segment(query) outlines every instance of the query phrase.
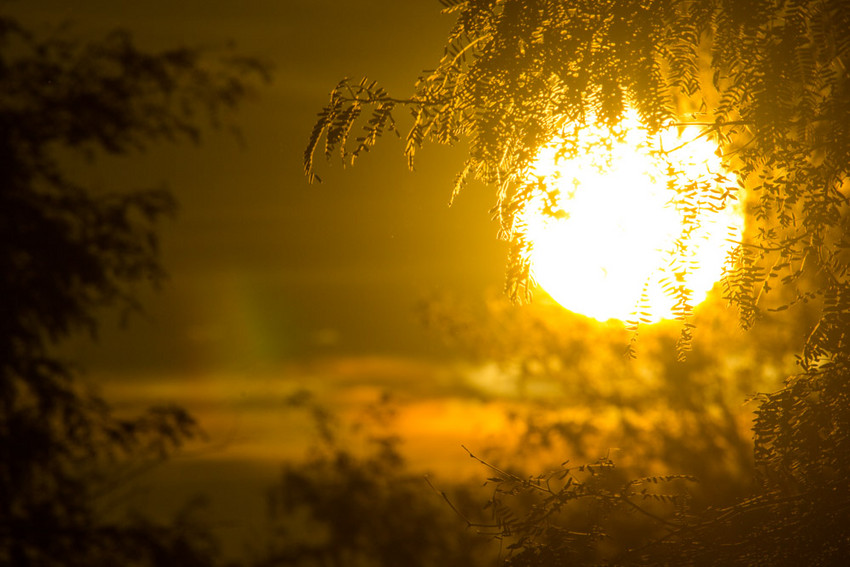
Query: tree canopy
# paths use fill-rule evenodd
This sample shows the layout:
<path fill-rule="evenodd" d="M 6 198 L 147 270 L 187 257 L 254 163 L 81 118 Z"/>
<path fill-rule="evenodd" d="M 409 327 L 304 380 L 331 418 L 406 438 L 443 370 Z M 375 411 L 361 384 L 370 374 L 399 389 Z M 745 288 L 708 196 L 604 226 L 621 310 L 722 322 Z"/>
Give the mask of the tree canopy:
<path fill-rule="evenodd" d="M 610 561 L 619 564 L 835 564 L 848 544 L 850 449 L 847 429 L 850 364 L 850 240 L 847 233 L 850 162 L 850 6 L 841 0 L 577 0 L 441 0 L 445 12 L 457 18 L 435 69 L 423 71 L 409 96 L 391 96 L 376 81 L 343 79 L 331 92 L 329 103 L 321 110 L 304 154 L 305 175 L 315 182 L 314 157 L 318 152 L 350 163 L 368 151 L 385 132 L 395 132 L 405 139 L 404 153 L 411 168 L 417 151 L 424 143 L 463 144 L 468 156 L 451 193 L 454 197 L 471 178 L 493 186 L 495 194 L 494 216 L 500 221 L 500 236 L 511 244 L 506 289 L 512 298 L 527 298 L 532 286 L 528 243 L 517 220 L 540 183 L 529 175 L 540 147 L 561 135 L 568 147 L 580 128 L 594 120 L 613 129 L 631 107 L 651 132 L 670 127 L 693 128 L 717 142 L 725 167 L 740 184 L 747 225 L 724 270 L 723 297 L 738 309 L 740 324 L 747 329 L 769 314 L 807 305 L 818 313 L 805 335 L 798 357 L 801 371 L 776 392 L 760 395 L 754 426 L 757 494 L 750 500 L 694 518 L 683 515 L 659 522 L 657 536 Z M 549 516 L 571 501 L 594 497 L 603 515 L 611 513 L 611 498 L 621 498 L 608 484 L 569 484 L 560 491 L 549 490 L 549 476 L 536 519 L 527 526 L 513 565 L 557 564 L 575 556 L 563 544 L 563 532 L 548 529 Z M 540 490 L 540 484 L 505 477 L 510 492 Z M 688 344 L 690 308 L 681 311 L 684 347 Z M 399 110 L 411 114 L 406 133 L 399 132 Z M 602 538 L 602 532 L 590 530 L 583 535 Z M 609 471 L 611 463 L 601 461 L 599 471 Z M 686 300 L 688 289 L 675 290 Z M 572 478 L 569 468 L 559 478 Z"/>
<path fill-rule="evenodd" d="M 95 159 L 105 154 L 127 154 L 161 142 L 198 141 L 207 119 L 217 125 L 221 114 L 240 103 L 258 78 L 267 76 L 265 65 L 227 52 L 213 53 L 191 48 L 151 52 L 137 47 L 127 33 L 118 31 L 98 41 L 85 42 L 60 34 L 46 38 L 36 36 L 9 17 L 0 15 L 0 270 L 0 563 L 15 565 L 81 565 L 209 561 L 210 550 L 184 534 L 139 522 L 120 524 L 105 522 L 98 512 L 108 494 L 143 461 L 162 458 L 198 431 L 196 422 L 180 407 L 155 407 L 139 418 L 117 418 L 107 403 L 82 389 L 72 364 L 56 356 L 52 347 L 75 331 L 96 332 L 102 307 L 136 310 L 135 286 L 158 282 L 164 276 L 158 258 L 157 222 L 175 211 L 175 199 L 166 189 L 118 188 L 109 193 L 77 183 L 66 171 L 67 159 Z"/>
<path fill-rule="evenodd" d="M 632 106 L 651 130 L 677 124 L 699 129 L 719 142 L 726 167 L 744 184 L 749 226 L 729 265 L 725 280 L 727 298 L 740 309 L 741 323 L 749 328 L 763 311 L 762 295 L 779 281 L 796 288 L 791 301 L 824 300 L 824 316 L 802 355 L 809 365 L 844 347 L 836 342 L 837 306 L 845 288 L 842 252 L 847 244 L 837 230 L 846 214 L 846 180 L 849 161 L 847 55 L 848 11 L 842 1 L 752 2 L 614 0 L 570 3 L 545 0 L 443 1 L 445 11 L 457 18 L 437 67 L 421 74 L 411 97 L 391 97 L 374 80 L 340 81 L 318 118 L 304 156 L 307 177 L 315 181 L 314 154 L 321 149 L 328 158 L 338 153 L 348 163 L 369 150 L 384 132 L 396 130 L 395 112 L 404 107 L 414 118 L 405 135 L 405 154 L 411 167 L 417 150 L 425 142 L 468 145 L 468 157 L 452 192 L 456 195 L 470 177 L 496 186 L 495 213 L 501 224 L 501 236 L 512 244 L 508 267 L 508 292 L 518 299 L 529 293 L 528 245 L 515 223 L 535 184 L 528 173 L 539 148 L 558 135 L 568 138 L 591 118 L 614 126 Z M 368 117 L 359 136 L 352 133 L 361 116 Z"/>

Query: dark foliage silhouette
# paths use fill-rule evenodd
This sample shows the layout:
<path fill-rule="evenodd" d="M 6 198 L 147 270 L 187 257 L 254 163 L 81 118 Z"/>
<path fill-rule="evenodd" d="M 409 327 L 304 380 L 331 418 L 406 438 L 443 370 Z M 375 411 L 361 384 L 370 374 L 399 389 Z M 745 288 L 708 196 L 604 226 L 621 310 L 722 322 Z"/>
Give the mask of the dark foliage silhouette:
<path fill-rule="evenodd" d="M 471 529 L 464 531 L 465 521 L 444 504 L 446 496 L 431 490 L 423 475 L 410 472 L 398 448 L 400 439 L 390 433 L 392 426 L 392 405 L 387 398 L 367 412 L 365 419 L 354 420 L 344 428 L 305 390 L 290 397 L 291 405 L 311 411 L 319 439 L 306 461 L 285 465 L 279 481 L 269 492 L 269 543 L 256 562 L 256 567 L 291 566 L 353 565 L 383 567 L 406 565 L 414 567 L 493 565 L 495 548 L 490 539 Z M 481 508 L 470 488 L 452 482 L 452 499 L 465 509 Z"/>
<path fill-rule="evenodd" d="M 157 257 L 156 223 L 176 210 L 173 197 L 164 189 L 135 189 L 107 194 L 76 183 L 62 168 L 69 159 L 94 159 L 103 154 L 128 154 L 162 142 L 198 141 L 207 116 L 216 126 L 222 113 L 238 105 L 257 78 L 266 78 L 266 66 L 249 59 L 191 49 L 180 49 L 151 53 L 137 48 L 127 33 L 116 32 L 99 41 L 87 42 L 62 37 L 38 38 L 9 17 L 0 15 L 0 274 L 0 565 L 123 565 L 208 564 L 211 556 L 204 539 L 140 520 L 104 524 L 97 509 L 108 504 L 108 494 L 138 464 L 162 458 L 200 432 L 193 418 L 179 407 L 152 407 L 145 415 L 132 419 L 115 417 L 107 403 L 81 388 L 76 368 L 53 354 L 52 347 L 74 332 L 97 333 L 99 310 L 108 307 L 128 312 L 139 308 L 134 298 L 136 286 L 157 283 L 164 276 Z"/>

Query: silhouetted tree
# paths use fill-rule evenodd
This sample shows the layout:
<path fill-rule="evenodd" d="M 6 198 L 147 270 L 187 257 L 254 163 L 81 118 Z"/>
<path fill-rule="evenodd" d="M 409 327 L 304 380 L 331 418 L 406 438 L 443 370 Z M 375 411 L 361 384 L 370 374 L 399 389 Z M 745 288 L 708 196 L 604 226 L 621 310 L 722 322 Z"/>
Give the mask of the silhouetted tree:
<path fill-rule="evenodd" d="M 306 391 L 299 391 L 288 400 L 292 406 L 311 410 L 319 438 L 306 460 L 285 465 L 279 481 L 268 491 L 269 542 L 253 564 L 257 567 L 284 567 L 340 566 L 387 567 L 399 565 L 419 567 L 492 565 L 496 549 L 490 538 L 471 529 L 463 530 L 465 521 L 446 505 L 443 496 L 430 489 L 423 475 L 410 472 L 398 448 L 399 439 L 392 434 L 391 404 L 385 399 L 372 409 L 370 419 L 354 421 L 344 428 Z M 474 490 L 449 480 L 451 497 L 462 508 L 470 508 L 475 499 Z M 351 445 L 366 445 L 360 452 Z"/>
<path fill-rule="evenodd" d="M 809 302 L 820 312 L 813 324 L 801 332 L 800 371 L 781 390 L 763 396 L 756 412 L 754 455 L 759 486 L 753 498 L 694 517 L 683 514 L 653 520 L 660 534 L 603 560 L 616 564 L 839 565 L 850 548 L 850 477 L 847 387 L 850 371 L 850 258 L 848 182 L 850 171 L 850 4 L 840 0 L 657 0 L 616 0 L 565 2 L 557 0 L 440 0 L 457 19 L 439 63 L 421 75 L 411 97 L 393 97 L 372 81 L 340 81 L 318 118 L 303 159 L 308 178 L 315 179 L 313 159 L 322 139 L 324 153 L 351 161 L 370 149 L 384 132 L 396 129 L 394 112 L 403 107 L 413 114 L 404 149 L 410 164 L 424 141 L 446 144 L 466 142 L 469 156 L 452 193 L 457 193 L 469 177 L 494 185 L 502 237 L 511 242 L 507 286 L 510 296 L 522 299 L 530 288 L 528 246 L 516 219 L 540 184 L 528 176 L 539 147 L 561 134 L 569 148 L 577 130 L 592 118 L 612 127 L 620 120 L 627 106 L 634 107 L 650 131 L 673 125 L 697 129 L 718 142 L 726 167 L 743 182 L 748 219 L 743 239 L 733 253 L 724 278 L 724 297 L 738 308 L 741 326 L 750 328 L 769 311 L 782 311 Z M 513 565 L 555 565 L 570 560 L 595 563 L 600 555 L 570 555 L 569 535 L 546 527 L 582 486 L 582 497 L 609 513 L 631 490 L 628 482 L 617 487 L 571 483 L 566 491 L 544 492 L 535 521 L 525 522 Z M 681 348 L 690 345 L 690 307 L 677 314 L 683 322 Z M 585 529 L 595 547 L 603 544 L 605 531 Z M 361 136 L 351 135 L 362 114 L 367 117 Z M 681 286 L 672 292 L 688 306 L 688 290 Z M 518 484 L 519 489 L 541 494 L 536 486 Z M 776 287 L 786 288 L 782 296 L 768 293 Z M 557 187 L 543 187 L 554 198 Z"/>
<path fill-rule="evenodd" d="M 234 108 L 257 77 L 266 77 L 266 67 L 253 60 L 189 48 L 150 52 L 137 48 L 127 33 L 118 31 L 98 41 L 86 42 L 59 36 L 41 40 L 10 17 L 0 15 L 0 565 L 163 565 L 168 552 L 182 550 L 167 563 L 198 564 L 206 552 L 190 537 L 140 523 L 102 523 L 96 511 L 105 493 L 123 478 L 112 473 L 116 462 L 163 457 L 199 431 L 188 413 L 177 407 L 154 408 L 137 419 L 117 419 L 104 401 L 81 390 L 74 367 L 52 354 L 52 346 L 76 331 L 97 331 L 99 310 L 105 307 L 135 310 L 135 286 L 158 282 L 163 274 L 157 258 L 156 222 L 175 211 L 174 197 L 162 189 L 103 193 L 77 183 L 63 170 L 63 159 L 94 159 L 103 154 L 128 154 L 162 142 L 198 141 L 207 116 L 215 126 L 221 113 Z"/>

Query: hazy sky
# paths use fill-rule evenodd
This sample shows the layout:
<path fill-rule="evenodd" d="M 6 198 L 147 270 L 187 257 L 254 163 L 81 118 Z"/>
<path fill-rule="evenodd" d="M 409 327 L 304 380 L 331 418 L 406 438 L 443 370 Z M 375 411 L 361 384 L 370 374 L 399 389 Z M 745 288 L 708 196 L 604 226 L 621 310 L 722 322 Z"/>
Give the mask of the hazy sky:
<path fill-rule="evenodd" d="M 415 302 L 438 291 L 478 299 L 484 289 L 502 285 L 505 250 L 487 213 L 494 196 L 483 187 L 474 185 L 451 209 L 447 206 L 452 180 L 463 159 L 463 148 L 428 147 L 421 155 L 416 173 L 408 172 L 402 155 L 403 141 L 388 138 L 350 170 L 338 163 L 318 165 L 324 184 L 309 186 L 303 177 L 300 160 L 314 118 L 339 78 L 369 76 L 402 96 L 409 93 L 419 72 L 437 62 L 452 18 L 440 14 L 438 0 L 368 0 L 364 1 L 302 0 L 205 1 L 29 0 L 10 3 L 7 8 L 29 26 L 46 33 L 67 21 L 73 36 L 93 37 L 118 27 L 130 30 L 143 46 L 214 45 L 233 40 L 241 52 L 268 60 L 275 68 L 274 82 L 245 104 L 234 120 L 241 126 L 245 147 L 223 132 L 207 136 L 202 148 L 161 147 L 139 158 L 102 163 L 82 174 L 85 181 L 101 187 L 131 188 L 168 182 L 182 204 L 179 218 L 163 226 L 164 262 L 171 279 L 158 294 L 145 294 L 146 317 L 134 319 L 126 331 L 107 326 L 97 347 L 75 342 L 72 349 L 92 368 L 124 373 L 264 367 L 295 358 L 373 353 L 426 356 L 439 354 L 438 343 L 423 332 L 414 315 Z"/>
<path fill-rule="evenodd" d="M 181 203 L 179 218 L 163 225 L 163 263 L 170 276 L 162 290 L 141 294 L 147 314 L 132 319 L 128 329 L 119 329 L 114 314 L 108 314 L 99 341 L 73 340 L 65 351 L 85 366 L 86 375 L 116 408 L 136 410 L 159 403 L 178 403 L 198 417 L 213 444 L 196 460 L 191 452 L 160 470 L 156 489 L 138 501 L 152 510 L 168 510 L 198 489 L 213 493 L 213 511 L 237 530 L 253 533 L 262 515 L 263 497 L 281 459 L 298 455 L 312 439 L 306 419 L 287 409 L 284 400 L 295 389 L 308 387 L 340 413 L 383 389 L 403 391 L 413 403 L 399 420 L 415 443 L 414 463 L 426 465 L 470 461 L 458 444 L 471 443 L 494 428 L 493 413 L 478 401 L 442 403 L 461 385 L 463 369 L 447 360 L 452 354 L 416 320 L 415 305 L 434 294 L 445 293 L 470 303 L 481 302 L 484 291 L 503 285 L 505 254 L 488 211 L 494 200 L 493 192 L 475 184 L 448 208 L 452 182 L 464 158 L 463 148 L 428 147 L 421 152 L 416 173 L 407 172 L 401 140 L 387 139 L 351 169 L 319 163 L 323 185 L 307 185 L 300 162 L 314 119 L 339 79 L 367 75 L 402 97 L 409 93 L 418 74 L 438 61 L 452 19 L 441 15 L 438 0 L 76 0 L 12 0 L 1 5 L 30 29 L 49 34 L 67 22 L 71 36 L 94 39 L 116 28 L 128 29 L 143 47 L 221 45 L 232 40 L 242 53 L 265 59 L 274 66 L 274 82 L 244 104 L 234 120 L 242 129 L 244 147 L 224 132 L 207 135 L 201 148 L 161 146 L 143 156 L 72 165 L 82 181 L 100 189 L 144 188 L 167 183 Z M 492 371 L 471 370 L 470 380 Z"/>

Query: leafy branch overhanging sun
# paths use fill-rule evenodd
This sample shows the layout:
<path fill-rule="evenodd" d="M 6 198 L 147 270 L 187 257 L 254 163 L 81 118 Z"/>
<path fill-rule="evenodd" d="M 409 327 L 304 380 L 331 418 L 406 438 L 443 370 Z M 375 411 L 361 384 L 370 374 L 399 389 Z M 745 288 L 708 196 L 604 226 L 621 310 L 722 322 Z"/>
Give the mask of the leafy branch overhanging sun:
<path fill-rule="evenodd" d="M 515 224 L 515 239 L 528 241 L 532 277 L 559 303 L 568 309 L 602 321 L 613 319 L 626 320 L 631 328 L 675 317 L 685 318 L 720 278 L 728 254 L 741 236 L 744 220 L 735 205 L 739 187 L 726 175 L 714 144 L 672 126 L 652 135 L 641 124 L 635 112 L 628 110 L 620 123 L 611 129 L 591 124 L 582 127 L 566 126 L 573 130 L 568 136 L 558 136 L 540 149 L 529 176 L 538 184 Z"/>
<path fill-rule="evenodd" d="M 392 97 L 373 81 L 340 81 L 318 118 L 303 156 L 306 175 L 315 181 L 314 154 L 319 151 L 349 163 L 365 153 L 388 131 L 398 133 L 396 110 L 406 109 L 412 121 L 403 136 L 409 166 L 423 143 L 465 144 L 469 153 L 452 191 L 454 197 L 470 178 L 495 187 L 494 217 L 499 221 L 501 237 L 510 243 L 505 291 L 515 300 L 529 299 L 535 277 L 555 294 L 539 250 L 552 247 L 524 230 L 536 207 L 566 214 L 564 192 L 548 187 L 541 202 L 540 159 L 558 139 L 574 149 L 597 128 L 610 131 L 635 121 L 649 140 L 680 124 L 685 138 L 696 138 L 722 155 L 696 176 L 674 174 L 677 196 L 666 199 L 685 224 L 671 229 L 673 245 L 658 245 L 653 250 L 667 256 L 668 274 L 643 275 L 639 292 L 626 294 L 621 302 L 632 305 L 630 315 L 620 315 L 621 308 L 590 313 L 597 317 L 622 316 L 636 324 L 671 315 L 682 321 L 681 353 L 689 348 L 691 311 L 707 285 L 681 281 L 685 272 L 696 272 L 692 258 L 703 211 L 710 212 L 723 238 L 717 253 L 728 258 L 723 276 L 723 296 L 739 310 L 741 326 L 748 329 L 764 312 L 763 297 L 777 282 L 793 288 L 789 302 L 769 307 L 780 310 L 798 301 L 824 301 L 824 318 L 808 338 L 800 359 L 806 367 L 830 358 L 842 338 L 839 295 L 850 294 L 843 236 L 836 229 L 846 213 L 846 182 L 850 160 L 847 103 L 847 15 L 840 2 L 817 0 L 794 2 L 746 2 L 609 0 L 567 3 L 554 0 L 440 0 L 456 21 L 438 65 L 421 75 L 410 98 Z M 820 289 L 807 289 L 807 273 L 828 284 Z M 739 182 L 747 189 L 741 204 L 732 204 Z M 615 199 L 604 200 L 610 216 L 617 216 Z M 716 259 L 697 262 L 714 275 Z M 666 300 L 649 290 L 655 277 Z M 745 212 L 751 225 L 743 228 L 737 211 Z M 569 250 L 587 244 L 585 236 Z M 664 188 L 653 197 L 663 202 Z M 619 302 L 611 291 L 608 303 Z"/>

